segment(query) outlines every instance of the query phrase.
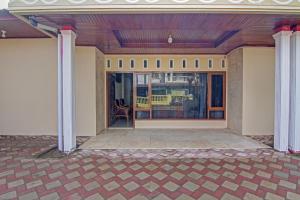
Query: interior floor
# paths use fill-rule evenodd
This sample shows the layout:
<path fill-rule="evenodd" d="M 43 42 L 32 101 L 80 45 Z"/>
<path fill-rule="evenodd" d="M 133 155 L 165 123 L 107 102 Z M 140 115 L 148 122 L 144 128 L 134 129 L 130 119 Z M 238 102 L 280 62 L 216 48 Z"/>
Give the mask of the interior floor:
<path fill-rule="evenodd" d="M 100 134 L 90 139 L 79 148 L 84 149 L 246 149 L 269 148 L 269 147 L 250 138 L 234 133 L 227 129 L 207 129 L 205 130 L 195 129 L 127 129 L 107 129 Z"/>
<path fill-rule="evenodd" d="M 113 122 L 111 123 L 110 128 L 129 128 L 133 127 L 132 123 L 133 125 L 132 119 L 127 119 L 119 118 L 117 119 Z"/>

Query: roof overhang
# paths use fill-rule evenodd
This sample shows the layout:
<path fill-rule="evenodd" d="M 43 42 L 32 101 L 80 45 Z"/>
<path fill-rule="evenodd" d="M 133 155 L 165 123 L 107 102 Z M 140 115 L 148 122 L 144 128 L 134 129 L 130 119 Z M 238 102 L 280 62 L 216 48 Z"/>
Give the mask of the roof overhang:
<path fill-rule="evenodd" d="M 237 13 L 252 13 L 289 14 L 287 13 L 293 14 L 300 13 L 300 0 L 10 0 L 9 5 L 9 10 L 13 12 L 24 13 L 66 13 L 70 14 L 83 13 L 121 13 L 143 13 L 147 12 L 151 13 L 164 12 L 200 12 Z"/>

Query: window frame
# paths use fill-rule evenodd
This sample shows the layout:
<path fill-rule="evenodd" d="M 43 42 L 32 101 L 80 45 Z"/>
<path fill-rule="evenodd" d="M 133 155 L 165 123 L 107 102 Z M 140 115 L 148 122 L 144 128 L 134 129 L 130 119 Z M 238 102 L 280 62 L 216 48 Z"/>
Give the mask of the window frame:
<path fill-rule="evenodd" d="M 168 62 L 169 68 L 169 69 L 173 70 L 175 67 L 175 63 L 174 59 L 169 59 L 169 64 Z M 171 65 L 171 61 L 172 63 L 172 68 Z"/>
<path fill-rule="evenodd" d="M 143 59 L 143 64 L 142 62 L 143 69 L 149 69 L 149 60 L 147 59 Z M 145 61 L 146 63 L 146 68 L 145 65 Z"/>
<path fill-rule="evenodd" d="M 195 69 L 199 69 L 200 67 L 200 60 L 201 59 L 198 58 L 194 59 L 194 67 Z M 197 67 L 197 65 L 198 65 L 198 66 Z"/>
<path fill-rule="evenodd" d="M 124 63 L 123 59 L 119 58 L 117 63 L 118 69 L 124 69 Z M 121 67 L 120 65 L 121 62 Z"/>
<path fill-rule="evenodd" d="M 226 59 L 221 59 L 221 68 L 224 69 L 226 68 L 227 64 L 226 63 Z"/>
<path fill-rule="evenodd" d="M 157 58 L 159 59 L 156 59 L 156 69 L 161 69 L 161 59 Z M 159 61 L 159 65 L 158 67 L 158 63 Z"/>
<path fill-rule="evenodd" d="M 184 57 L 181 61 L 181 65 L 182 69 L 187 69 L 187 59 L 185 58 Z M 184 66 L 184 64 L 185 64 L 185 65 Z"/>
<path fill-rule="evenodd" d="M 106 67 L 107 69 L 111 69 L 111 59 L 106 59 Z"/>
<path fill-rule="evenodd" d="M 133 58 L 131 58 L 129 62 L 129 68 L 131 69 L 135 69 L 136 63 L 135 59 Z M 133 63 L 133 68 L 132 65 L 132 61 Z"/>
<path fill-rule="evenodd" d="M 151 110 L 147 109 L 150 113 L 150 115 L 149 119 L 136 119 L 136 118 L 133 120 L 182 120 L 203 121 L 207 120 L 214 121 L 219 121 L 226 120 L 227 115 L 226 110 L 226 106 L 227 106 L 226 102 L 227 94 L 226 88 L 227 84 L 226 75 L 226 71 L 219 71 L 221 72 L 213 71 L 190 71 L 186 73 L 206 73 L 207 75 L 207 95 L 206 93 L 207 103 L 206 107 L 207 113 L 207 117 L 202 119 L 198 118 L 157 118 L 153 119 L 152 116 L 152 108 L 151 97 L 150 100 L 150 106 Z M 212 107 L 211 104 L 211 100 L 212 90 L 211 85 L 212 87 L 211 78 L 214 75 L 222 75 L 223 77 L 223 106 L 221 107 Z M 148 72 L 135 72 L 133 73 L 134 79 L 135 81 L 137 73 L 138 74 L 148 74 L 149 76 L 149 81 L 148 85 L 149 95 L 152 96 L 152 74 L 155 73 L 180 73 L 182 72 L 157 71 L 150 71 Z M 133 95 L 134 93 L 133 100 L 133 109 L 134 113 L 137 111 L 141 111 L 145 110 L 136 107 L 136 91 L 137 87 L 136 86 L 136 82 L 134 82 L 133 89 L 134 90 Z M 219 119 L 211 118 L 210 115 L 210 111 L 223 111 L 224 113 L 224 117 Z"/>
<path fill-rule="evenodd" d="M 208 119 L 212 119 L 210 117 L 210 111 L 223 111 L 224 113 L 224 121 L 226 118 L 226 93 L 227 95 L 226 88 L 226 72 L 212 72 L 208 73 L 208 89 L 207 100 L 207 104 L 208 110 L 207 108 L 208 115 Z M 223 98 L 222 96 L 223 102 L 223 106 L 221 107 L 213 107 L 211 106 L 212 90 L 212 76 L 214 75 L 222 75 L 223 79 Z"/>
<path fill-rule="evenodd" d="M 213 69 L 214 67 L 214 63 L 212 58 L 209 58 L 208 61 L 207 65 L 208 63 L 208 69 Z M 210 65 L 211 62 L 211 67 Z"/>

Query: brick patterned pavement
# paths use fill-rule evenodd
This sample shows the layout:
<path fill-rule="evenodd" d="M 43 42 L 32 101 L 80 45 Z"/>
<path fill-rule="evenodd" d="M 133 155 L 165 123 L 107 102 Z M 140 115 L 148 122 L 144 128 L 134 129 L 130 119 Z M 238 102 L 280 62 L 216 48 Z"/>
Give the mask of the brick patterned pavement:
<path fill-rule="evenodd" d="M 19 199 L 23 200 L 36 199 L 48 200 L 61 199 L 67 199 L 74 200 L 78 199 L 121 200 L 125 199 L 136 200 L 146 200 L 150 199 L 157 200 L 205 200 L 222 199 L 226 200 L 245 199 L 249 200 L 264 199 L 274 200 L 281 199 L 300 199 L 300 157 L 290 156 L 267 149 L 255 151 L 251 150 L 239 151 L 213 150 L 185 152 L 186 157 L 180 152 L 172 150 L 159 152 L 123 151 L 77 151 L 72 155 L 59 159 L 37 159 L 33 156 L 56 144 L 56 139 L 52 137 L 0 137 L 0 199 Z M 173 156 L 180 154 L 180 157 Z M 144 157 L 140 156 L 144 153 Z"/>

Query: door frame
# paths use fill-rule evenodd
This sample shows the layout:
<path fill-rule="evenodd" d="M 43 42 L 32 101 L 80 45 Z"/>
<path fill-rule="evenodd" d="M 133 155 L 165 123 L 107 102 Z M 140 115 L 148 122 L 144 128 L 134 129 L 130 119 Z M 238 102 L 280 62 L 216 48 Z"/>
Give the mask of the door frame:
<path fill-rule="evenodd" d="M 107 129 L 113 128 L 114 127 L 110 127 L 110 90 L 110 75 L 119 73 L 122 74 L 132 74 L 132 95 L 131 93 L 132 99 L 132 126 L 130 127 L 118 127 L 118 129 L 128 129 L 135 128 L 135 119 L 134 102 L 135 104 L 134 95 L 135 92 L 134 87 L 134 81 L 135 79 L 134 72 L 113 71 L 112 71 L 106 71 L 105 76 L 106 74 L 106 106 L 105 104 L 106 110 L 106 125 Z"/>

